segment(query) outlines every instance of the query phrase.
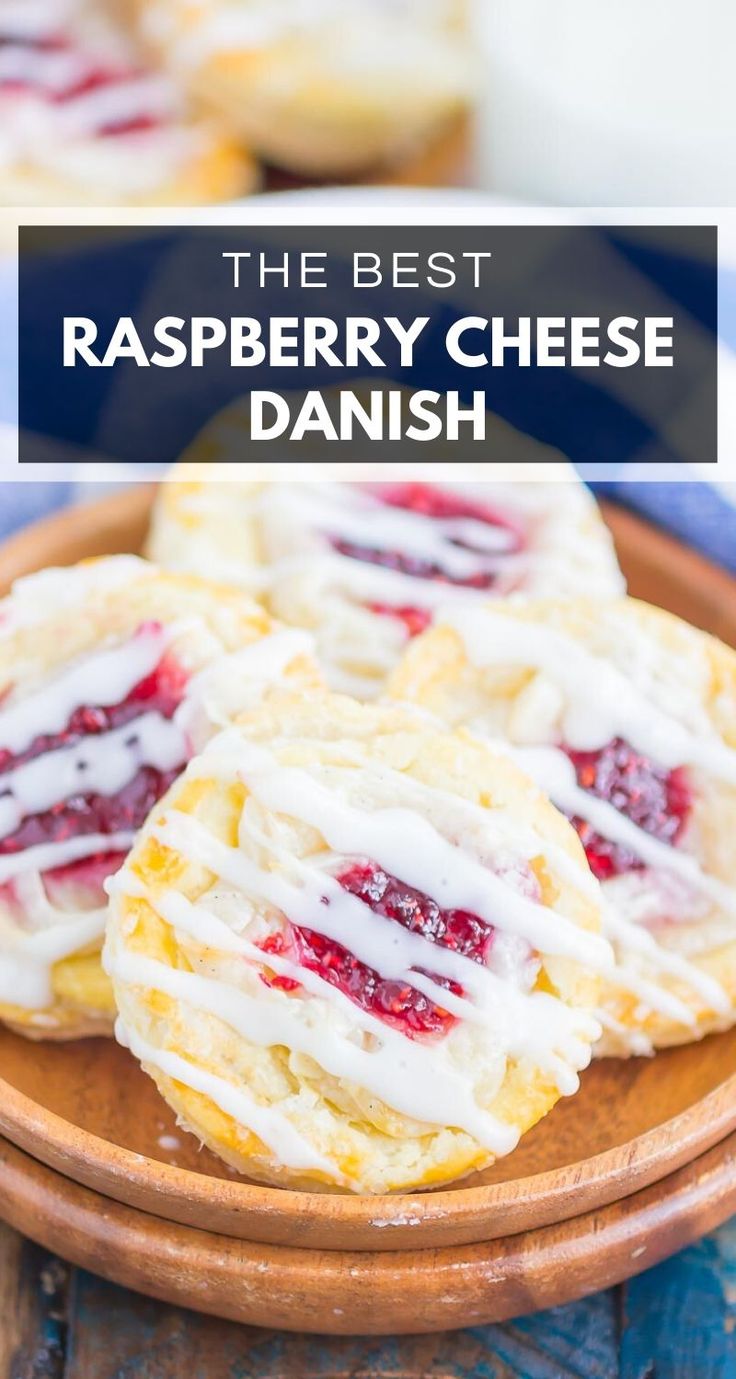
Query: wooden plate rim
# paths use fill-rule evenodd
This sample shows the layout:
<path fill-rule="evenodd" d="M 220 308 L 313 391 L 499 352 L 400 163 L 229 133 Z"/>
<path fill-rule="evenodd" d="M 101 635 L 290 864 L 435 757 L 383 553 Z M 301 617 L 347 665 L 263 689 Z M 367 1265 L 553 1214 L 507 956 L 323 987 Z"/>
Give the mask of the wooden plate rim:
<path fill-rule="evenodd" d="M 342 1226 L 355 1247 L 376 1251 L 393 1250 L 409 1244 L 418 1245 L 426 1231 L 432 1229 L 431 1247 L 440 1243 L 433 1228 L 446 1226 L 455 1243 L 471 1243 L 506 1236 L 569 1219 L 632 1194 L 669 1175 L 727 1137 L 736 1126 L 736 1074 L 682 1112 L 632 1140 L 561 1168 L 499 1183 L 392 1196 L 358 1197 L 312 1193 L 216 1178 L 150 1158 L 88 1132 L 43 1107 L 0 1078 L 0 1130 L 6 1138 L 50 1168 L 118 1201 L 193 1228 L 192 1212 L 217 1210 L 219 1232 L 246 1240 L 273 1241 L 274 1218 L 280 1237 L 307 1241 L 329 1250 L 345 1248 Z"/>
<path fill-rule="evenodd" d="M 682 1166 L 729 1134 L 736 1124 L 736 1074 L 675 1116 L 630 1140 L 577 1163 L 501 1183 L 451 1188 L 431 1193 L 372 1198 L 300 1193 L 211 1177 L 151 1159 L 85 1131 L 51 1112 L 0 1078 L 0 1131 L 42 1162 L 115 1199 L 189 1225 L 198 1210 L 216 1211 L 218 1228 L 235 1237 L 266 1240 L 290 1238 L 339 1250 L 348 1231 L 352 1242 L 380 1252 L 409 1244 L 442 1244 L 478 1241 L 563 1220 L 629 1195 Z M 143 532 L 153 493 L 151 487 L 138 487 L 44 518 L 0 547 L 0 585 L 20 569 L 29 570 L 40 545 L 77 558 L 80 524 L 90 535 L 90 554 L 110 550 L 119 545 L 121 528 Z M 606 505 L 606 516 L 616 537 L 645 550 L 654 565 L 679 544 L 636 517 Z M 734 581 L 700 556 L 687 551 L 691 569 L 703 576 L 714 599 L 734 601 Z"/>
<path fill-rule="evenodd" d="M 570 1301 L 640 1273 L 720 1225 L 736 1207 L 736 1133 L 655 1185 L 592 1213 L 505 1239 L 436 1250 L 322 1252 L 239 1241 L 207 1231 L 174 1224 L 106 1199 L 55 1172 L 0 1138 L 0 1218 L 53 1251 L 116 1282 L 161 1299 L 235 1321 L 286 1330 L 341 1334 L 423 1333 L 499 1321 Z"/>

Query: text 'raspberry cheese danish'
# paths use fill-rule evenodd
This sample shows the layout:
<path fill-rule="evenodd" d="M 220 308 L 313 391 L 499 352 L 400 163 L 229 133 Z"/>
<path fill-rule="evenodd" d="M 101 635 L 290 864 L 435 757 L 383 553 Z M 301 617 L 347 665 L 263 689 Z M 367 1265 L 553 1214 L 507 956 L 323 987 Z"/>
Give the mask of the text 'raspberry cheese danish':
<path fill-rule="evenodd" d="M 170 77 L 147 69 L 125 35 L 111 25 L 101 9 L 94 10 L 77 0 L 0 0 L 0 203 L 5 205 L 134 204 L 190 204 L 231 199 L 249 191 L 254 181 L 254 164 L 202 119 L 191 120 Z"/>
<path fill-rule="evenodd" d="M 599 989 L 589 970 L 611 955 L 599 933 L 599 892 L 574 831 L 512 763 L 473 739 L 423 728 L 414 713 L 318 693 L 302 698 L 272 692 L 261 706 L 211 742 L 153 813 L 113 886 L 105 958 L 120 1011 L 119 1033 L 186 1126 L 233 1167 L 259 1180 L 295 1187 L 375 1193 L 450 1182 L 508 1152 L 563 1094 L 573 1093 L 601 1026 L 591 1015 Z"/>
<path fill-rule="evenodd" d="M 411 647 L 389 686 L 393 697 L 418 704 L 454 726 L 463 725 L 509 748 L 517 761 L 571 820 L 583 844 L 592 870 L 602 883 L 604 927 L 616 950 L 617 970 L 603 988 L 601 1053 L 643 1053 L 733 1025 L 736 999 L 736 862 L 732 843 L 736 821 L 736 653 L 671 615 L 631 599 L 598 604 L 586 601 L 499 605 L 454 614 Z"/>
<path fill-rule="evenodd" d="M 122 861 L 149 810 L 211 734 L 229 721 L 233 698 L 240 708 L 284 673 L 312 686 L 317 676 L 305 651 L 305 633 L 275 628 L 266 614 L 238 591 L 191 577 L 168 575 L 133 557 L 113 557 L 64 570 L 50 570 L 18 582 L 0 609 L 0 1020 L 37 1037 L 69 1037 L 112 1030 L 113 996 L 99 963 L 107 905 L 103 885 Z"/>
<path fill-rule="evenodd" d="M 591 596 L 618 594 L 624 589 L 609 535 L 590 496 L 567 466 L 557 466 L 558 481 L 447 483 L 240 483 L 175 480 L 162 485 L 149 542 L 152 558 L 176 568 L 212 570 L 260 595 L 276 617 L 313 631 L 322 665 L 333 689 L 369 698 L 377 693 L 410 639 L 430 625 L 438 609 L 515 593 L 572 595 L 583 581 Z"/>

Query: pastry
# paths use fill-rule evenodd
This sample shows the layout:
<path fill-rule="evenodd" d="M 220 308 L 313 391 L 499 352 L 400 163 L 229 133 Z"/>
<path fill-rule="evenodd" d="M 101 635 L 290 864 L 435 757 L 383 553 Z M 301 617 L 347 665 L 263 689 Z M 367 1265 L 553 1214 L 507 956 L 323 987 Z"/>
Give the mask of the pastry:
<path fill-rule="evenodd" d="M 582 585 L 591 595 L 619 594 L 624 587 L 609 534 L 590 495 L 565 464 L 538 466 L 550 481 L 353 483 L 231 483 L 221 477 L 226 467 L 208 470 L 201 464 L 189 470 L 185 464 L 160 490 L 148 546 L 153 559 L 173 568 L 215 573 L 262 597 L 275 616 L 312 631 L 331 687 L 364 698 L 375 696 L 411 637 L 428 627 L 438 607 L 485 602 L 490 594 L 576 594 Z M 225 421 L 220 432 L 204 433 L 191 454 L 215 460 L 226 441 Z"/>
<path fill-rule="evenodd" d="M 616 951 L 617 968 L 603 989 L 601 1053 L 645 1053 L 732 1025 L 736 998 L 736 867 L 732 841 L 736 820 L 736 653 L 669 614 L 632 599 L 604 601 L 543 602 L 462 610 L 415 642 L 392 678 L 390 692 L 455 726 L 461 724 L 510 746 L 517 761 L 573 821 L 604 895 L 604 927 Z"/>
<path fill-rule="evenodd" d="M 210 107 L 264 159 L 302 176 L 322 178 L 349 176 L 413 155 L 468 106 L 474 85 L 470 45 L 464 30 L 464 0 L 275 0 L 134 0 L 141 35 L 197 100 Z"/>
<path fill-rule="evenodd" d="M 141 1062 L 181 1121 L 232 1167 L 259 1180 L 292 1187 L 373 1193 L 424 1187 L 457 1179 L 507 1151 L 563 1094 L 573 1093 L 599 1027 L 590 1014 L 599 985 L 588 969 L 605 959 L 608 947 L 597 933 L 599 893 L 573 830 L 514 765 L 474 739 L 425 727 L 416 713 L 316 692 L 298 697 L 278 689 L 210 743 L 152 813 L 113 886 L 105 958 L 119 1009 L 118 1036 Z"/>
<path fill-rule="evenodd" d="M 123 32 L 103 20 L 100 8 L 90 12 L 77 0 L 0 0 L 0 205 L 13 206 L 176 204 L 187 205 L 232 199 L 249 191 L 255 182 L 254 162 L 207 119 L 190 117 L 170 77 L 146 68 Z"/>
<path fill-rule="evenodd" d="M 107 909 L 103 883 L 119 866 L 148 810 L 181 771 L 193 750 L 229 719 L 233 697 L 240 708 L 271 678 L 286 673 L 312 684 L 316 679 L 301 632 L 276 629 L 267 615 L 239 592 L 192 577 L 165 574 L 135 557 L 113 557 L 64 570 L 49 570 L 18 582 L 0 609 L 0 1019 L 29 1035 L 63 1038 L 110 1031 L 114 1012 L 111 992 L 98 961 Z"/>

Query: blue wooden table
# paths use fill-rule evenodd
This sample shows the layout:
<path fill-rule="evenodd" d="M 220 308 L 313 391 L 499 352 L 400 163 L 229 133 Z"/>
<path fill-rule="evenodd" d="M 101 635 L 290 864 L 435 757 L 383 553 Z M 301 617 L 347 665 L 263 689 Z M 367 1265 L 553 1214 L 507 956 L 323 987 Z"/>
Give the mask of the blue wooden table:
<path fill-rule="evenodd" d="M 252 1329 L 200 1316 L 145 1299 L 66 1265 L 0 1226 L 0 1379 L 404 1379 L 620 1379 L 733 1379 L 736 1374 L 736 1225 L 734 1221 L 711 1237 L 627 1284 L 580 1302 L 511 1323 L 434 1336 L 353 1340 L 295 1336 Z"/>

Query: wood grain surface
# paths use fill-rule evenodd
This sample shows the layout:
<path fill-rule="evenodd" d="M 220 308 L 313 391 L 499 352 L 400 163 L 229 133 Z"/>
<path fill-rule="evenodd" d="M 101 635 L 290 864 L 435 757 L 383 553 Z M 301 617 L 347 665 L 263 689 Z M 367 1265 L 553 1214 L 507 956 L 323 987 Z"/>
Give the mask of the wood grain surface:
<path fill-rule="evenodd" d="M 233 1379 L 618 1379 L 618 1299 L 611 1294 L 516 1323 L 420 1337 L 364 1338 L 299 1335 L 253 1328 L 195 1313 L 135 1294 L 71 1266 L 0 1225 L 0 1291 L 8 1273 L 8 1304 L 22 1309 L 22 1317 L 0 1310 L 0 1379 Z M 641 1379 L 644 1371 L 629 1369 L 625 1379 Z M 56 1282 L 54 1293 L 47 1295 L 48 1280 Z M 699 1379 L 715 1379 L 710 1370 Z"/>
<path fill-rule="evenodd" d="M 177 1225 L 111 1201 L 61 1176 L 8 1143 L 0 1140 L 0 1210 L 6 1222 L 55 1252 L 107 1278 L 163 1300 L 236 1321 L 290 1331 L 364 1335 L 422 1333 L 499 1321 L 551 1307 L 616 1283 L 661 1260 L 722 1223 L 736 1207 L 736 1138 L 735 1134 L 660 1183 L 602 1209 L 541 1230 L 478 1245 L 382 1253 L 303 1250 L 245 1242 Z"/>
<path fill-rule="evenodd" d="M 364 1338 L 299 1335 L 241 1326 L 143 1297 L 72 1267 L 0 1225 L 0 1379 L 223 1379 L 734 1379 L 736 1319 L 736 1222 L 623 1285 L 590 1298 L 503 1324 L 429 1335 Z"/>

